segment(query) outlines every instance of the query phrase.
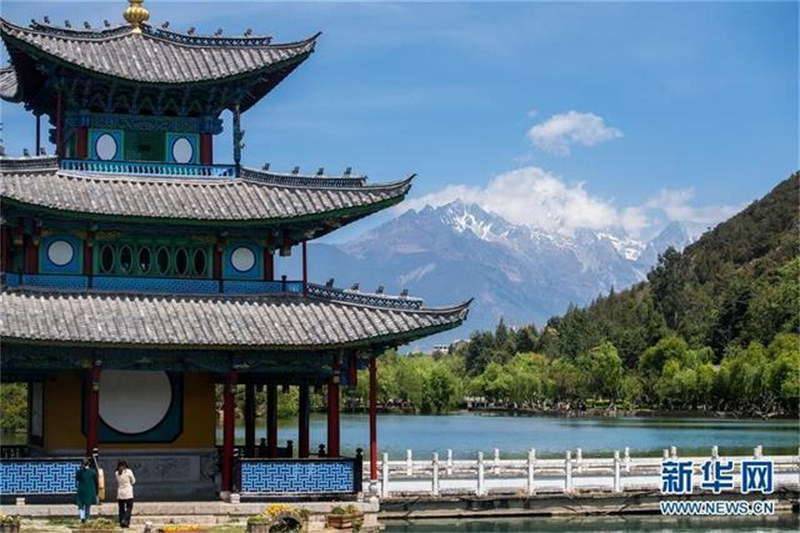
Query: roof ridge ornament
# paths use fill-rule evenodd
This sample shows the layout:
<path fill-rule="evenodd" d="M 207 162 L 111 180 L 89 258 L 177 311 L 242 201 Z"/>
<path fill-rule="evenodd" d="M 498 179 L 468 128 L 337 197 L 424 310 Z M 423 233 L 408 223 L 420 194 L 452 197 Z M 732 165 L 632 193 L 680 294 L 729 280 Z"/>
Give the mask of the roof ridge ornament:
<path fill-rule="evenodd" d="M 132 33 L 141 33 L 141 24 L 149 19 L 150 15 L 148 10 L 142 6 L 144 0 L 129 0 L 129 7 L 124 11 L 123 15 L 125 19 L 132 27 Z"/>

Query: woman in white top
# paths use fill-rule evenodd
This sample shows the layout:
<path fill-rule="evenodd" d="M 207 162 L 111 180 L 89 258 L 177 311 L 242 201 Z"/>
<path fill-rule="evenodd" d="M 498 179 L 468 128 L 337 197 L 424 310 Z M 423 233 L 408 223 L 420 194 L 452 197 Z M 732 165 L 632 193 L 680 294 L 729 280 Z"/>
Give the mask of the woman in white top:
<path fill-rule="evenodd" d="M 119 519 L 120 527 L 125 528 L 129 528 L 133 505 L 133 486 L 136 480 L 132 471 L 128 466 L 125 461 L 119 460 L 115 473 L 117 484 L 117 498 L 119 509 Z"/>

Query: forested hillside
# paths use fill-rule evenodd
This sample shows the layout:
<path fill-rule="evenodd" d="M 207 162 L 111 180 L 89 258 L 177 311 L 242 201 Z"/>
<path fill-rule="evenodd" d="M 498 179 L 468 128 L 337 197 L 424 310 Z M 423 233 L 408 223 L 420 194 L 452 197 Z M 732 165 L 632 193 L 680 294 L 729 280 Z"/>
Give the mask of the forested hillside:
<path fill-rule="evenodd" d="M 713 229 L 681 253 L 671 249 L 662 254 L 647 280 L 630 289 L 599 298 L 584 308 L 572 307 L 562 316 L 552 317 L 540 331 L 531 326 L 512 331 L 501 322 L 495 332 L 478 332 L 446 358 L 386 355 L 380 367 L 382 399 L 401 397 L 421 410 L 439 410 L 455 404 L 462 395 L 479 395 L 519 407 L 574 409 L 576 405 L 590 405 L 684 409 L 722 410 L 744 415 L 797 414 L 800 397 L 800 285 L 799 224 L 800 174 L 795 174 L 737 215 Z"/>

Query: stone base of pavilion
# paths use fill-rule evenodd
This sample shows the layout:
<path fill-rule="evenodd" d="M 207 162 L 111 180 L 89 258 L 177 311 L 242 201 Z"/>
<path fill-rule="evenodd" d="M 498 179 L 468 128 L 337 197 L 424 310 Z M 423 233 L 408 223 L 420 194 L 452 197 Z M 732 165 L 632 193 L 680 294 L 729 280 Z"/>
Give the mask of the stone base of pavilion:
<path fill-rule="evenodd" d="M 153 532 L 168 524 L 194 524 L 204 526 L 237 526 L 246 527 L 248 517 L 258 514 L 273 503 L 287 504 L 296 509 L 304 509 L 309 513 L 307 532 L 326 532 L 326 516 L 336 506 L 354 505 L 364 513 L 364 520 L 361 531 L 378 531 L 378 520 L 379 504 L 377 499 L 362 502 L 343 501 L 309 502 L 253 502 L 231 503 L 216 501 L 174 502 L 135 502 L 131 530 L 142 530 L 147 523 Z M 58 528 L 57 524 L 67 518 L 77 518 L 77 506 L 70 504 L 25 504 L 23 505 L 0 505 L 0 514 L 19 515 L 34 531 L 70 531 L 69 527 Z M 105 502 L 98 506 L 92 506 L 92 517 L 103 517 L 116 520 L 118 509 L 116 502 Z"/>

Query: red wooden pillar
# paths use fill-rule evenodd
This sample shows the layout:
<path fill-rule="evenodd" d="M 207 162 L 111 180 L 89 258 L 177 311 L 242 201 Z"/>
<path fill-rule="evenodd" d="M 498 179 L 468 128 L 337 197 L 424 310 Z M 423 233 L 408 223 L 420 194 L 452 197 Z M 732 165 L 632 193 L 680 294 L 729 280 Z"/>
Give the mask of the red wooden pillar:
<path fill-rule="evenodd" d="M 303 458 L 308 458 L 310 453 L 310 388 L 308 384 L 301 384 L 299 387 L 299 401 L 298 424 L 298 457 Z"/>
<path fill-rule="evenodd" d="M 236 384 L 236 371 L 231 371 L 226 374 L 224 385 L 223 402 L 223 439 L 221 473 L 222 475 L 221 492 L 231 493 L 233 486 L 233 477 L 235 438 L 235 403 L 234 388 Z"/>
<path fill-rule="evenodd" d="M 328 383 L 327 408 L 327 439 L 328 443 L 327 450 L 328 457 L 340 457 L 339 398 L 339 385 L 340 375 L 339 375 L 341 363 L 338 354 L 335 354 L 333 362 L 334 375 L 330 379 Z"/>
<path fill-rule="evenodd" d="M 272 249 L 268 246 L 266 246 L 263 251 L 264 265 L 264 281 L 274 281 L 274 253 Z"/>
<path fill-rule="evenodd" d="M 307 241 L 304 240 L 302 243 L 302 271 L 303 291 L 303 295 L 306 296 L 308 295 L 307 285 L 308 285 L 307 257 Z"/>
<path fill-rule="evenodd" d="M 354 353 L 348 357 L 348 378 L 347 383 L 349 387 L 356 387 L 358 383 L 358 359 L 357 355 Z"/>
<path fill-rule="evenodd" d="M 62 98 L 61 91 L 59 90 L 56 97 L 56 129 L 55 133 L 56 149 L 56 154 L 58 158 L 63 157 L 62 144 Z"/>
<path fill-rule="evenodd" d="M 99 365 L 95 362 L 87 374 L 86 401 L 87 424 L 86 441 L 86 451 L 87 455 L 92 454 L 93 450 L 99 447 L 99 408 L 100 376 L 101 370 Z"/>
<path fill-rule="evenodd" d="M 19 259 L 16 265 L 18 269 L 18 273 L 21 274 L 25 273 L 25 247 L 24 224 L 24 218 L 20 217 L 14 230 L 12 240 L 12 245 L 15 251 L 14 253 L 18 255 Z"/>
<path fill-rule="evenodd" d="M 13 267 L 11 252 L 11 229 L 7 224 L 3 224 L 1 236 L 2 240 L 2 270 L 6 273 L 10 273 Z"/>
<path fill-rule="evenodd" d="M 245 457 L 251 458 L 255 456 L 255 420 L 256 416 L 255 401 L 255 384 L 248 381 L 245 385 L 245 404 L 244 408 L 245 428 Z"/>
<path fill-rule="evenodd" d="M 83 242 L 83 274 L 87 277 L 89 289 L 93 287 L 93 264 L 92 249 L 94 245 L 94 239 L 95 235 L 93 231 L 88 231 Z"/>
<path fill-rule="evenodd" d="M 219 242 L 214 245 L 213 249 L 212 262 L 212 271 L 213 279 L 217 280 L 219 284 L 219 293 L 223 292 L 224 288 L 223 284 L 222 275 L 223 245 Z"/>
<path fill-rule="evenodd" d="M 369 420 L 370 460 L 370 484 L 377 483 L 378 477 L 378 465 L 377 428 L 377 381 L 376 358 L 372 355 L 369 362 Z"/>
<path fill-rule="evenodd" d="M 277 394 L 277 386 L 273 381 L 267 384 L 267 403 L 266 407 L 267 423 L 267 449 L 269 458 L 277 458 L 277 440 L 278 428 L 277 405 L 278 401 Z"/>
<path fill-rule="evenodd" d="M 86 159 L 88 156 L 88 128 L 85 126 L 81 126 L 76 129 L 76 153 L 75 155 L 77 159 Z"/>
<path fill-rule="evenodd" d="M 200 163 L 203 165 L 209 165 L 213 164 L 213 136 L 209 133 L 201 133 L 200 136 Z"/>
<path fill-rule="evenodd" d="M 39 243 L 41 231 L 41 227 L 34 222 L 32 230 L 32 235 L 27 238 L 26 257 L 26 272 L 30 274 L 38 274 L 39 254 Z"/>

